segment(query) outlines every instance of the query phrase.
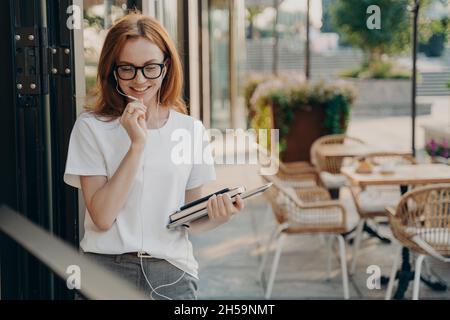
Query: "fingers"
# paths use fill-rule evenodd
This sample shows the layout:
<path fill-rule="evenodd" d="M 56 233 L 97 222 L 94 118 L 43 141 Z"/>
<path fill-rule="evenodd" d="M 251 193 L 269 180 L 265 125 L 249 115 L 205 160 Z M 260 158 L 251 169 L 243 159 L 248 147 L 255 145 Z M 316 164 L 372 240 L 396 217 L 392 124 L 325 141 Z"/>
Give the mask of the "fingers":
<path fill-rule="evenodd" d="M 209 198 L 207 206 L 208 210 L 208 214 L 210 218 L 214 220 L 219 219 L 222 217 L 222 210 L 224 210 L 223 206 L 223 202 L 222 204 L 222 208 L 219 203 L 221 202 L 216 195 L 213 195 L 213 196 Z"/>
<path fill-rule="evenodd" d="M 145 124 L 146 112 L 146 106 L 140 103 L 134 102 L 132 102 L 127 105 L 122 115 L 121 120 L 121 124 L 125 121 L 130 121 L 140 125 L 140 126 L 144 128 L 143 124 Z M 143 122 L 141 121 L 144 120 Z"/>
<path fill-rule="evenodd" d="M 126 125 L 139 126 L 141 126 L 139 122 L 143 120 L 139 120 L 145 118 L 145 113 L 141 110 L 137 109 L 136 108 L 132 114 L 125 112 L 124 113 L 122 121 L 126 123 Z"/>
<path fill-rule="evenodd" d="M 135 109 L 135 111 L 130 115 L 133 120 L 137 122 L 140 119 L 145 119 L 146 113 L 140 109 Z"/>
<path fill-rule="evenodd" d="M 209 200 L 210 203 L 211 201 L 211 206 L 210 217 L 214 219 L 217 218 L 219 218 L 218 209 L 218 203 L 216 195 L 213 195 Z"/>
<path fill-rule="evenodd" d="M 212 198 L 211 196 L 208 200 L 207 205 L 207 212 L 210 219 L 213 219 L 214 217 L 214 213 L 212 207 Z"/>
<path fill-rule="evenodd" d="M 133 114 L 136 110 L 140 110 L 145 114 L 147 110 L 147 108 L 144 104 L 135 102 L 132 102 L 127 105 L 124 111 L 125 112 L 131 114 Z"/>
<path fill-rule="evenodd" d="M 234 214 L 239 211 L 244 207 L 243 202 L 239 195 L 236 198 L 236 202 L 234 205 L 231 199 L 227 193 L 223 195 L 217 195 L 219 196 L 214 195 L 210 197 L 207 203 L 207 209 L 210 219 L 218 219 L 227 220 Z"/>
<path fill-rule="evenodd" d="M 227 193 L 223 198 L 224 201 L 223 201 L 227 211 L 229 214 L 233 214 L 237 211 L 234 205 L 233 204 L 231 199 L 229 195 Z"/>
<path fill-rule="evenodd" d="M 237 195 L 236 197 L 235 208 L 239 211 L 243 209 L 244 209 L 244 203 L 241 197 L 239 196 L 241 195 Z"/>
<path fill-rule="evenodd" d="M 226 208 L 224 203 L 224 199 L 223 195 L 219 195 L 217 198 L 218 208 L 219 213 L 218 211 L 219 216 L 224 218 L 228 216 L 229 215 Z"/>
<path fill-rule="evenodd" d="M 145 120 L 145 116 L 142 116 L 138 118 L 138 123 L 141 128 L 145 130 L 147 129 L 147 125 Z"/>

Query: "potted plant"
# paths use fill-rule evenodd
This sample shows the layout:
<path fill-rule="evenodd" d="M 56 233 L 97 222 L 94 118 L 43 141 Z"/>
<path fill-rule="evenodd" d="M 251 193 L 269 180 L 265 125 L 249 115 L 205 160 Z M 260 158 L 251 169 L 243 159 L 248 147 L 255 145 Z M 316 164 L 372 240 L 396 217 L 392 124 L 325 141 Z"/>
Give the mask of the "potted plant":
<path fill-rule="evenodd" d="M 268 129 L 275 128 L 279 129 L 281 159 L 286 162 L 297 161 L 309 161 L 311 144 L 319 137 L 328 134 L 346 133 L 350 115 L 350 107 L 354 99 L 354 92 L 350 86 L 339 84 L 333 84 L 301 82 L 277 78 L 273 78 L 257 85 L 249 101 L 250 126 L 255 129 Z"/>
<path fill-rule="evenodd" d="M 444 139 L 440 142 L 439 142 L 434 139 L 430 139 L 426 142 L 425 149 L 428 154 L 432 158 L 433 162 L 439 163 L 450 164 L 450 150 L 449 141 L 445 139 Z"/>

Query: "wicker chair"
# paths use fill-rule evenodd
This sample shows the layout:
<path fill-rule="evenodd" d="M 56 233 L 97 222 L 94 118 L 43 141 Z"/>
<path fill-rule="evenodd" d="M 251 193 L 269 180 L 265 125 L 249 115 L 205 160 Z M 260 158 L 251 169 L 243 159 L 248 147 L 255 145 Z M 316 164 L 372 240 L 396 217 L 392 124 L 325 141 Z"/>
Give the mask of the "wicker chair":
<path fill-rule="evenodd" d="M 269 254 L 269 249 L 274 240 L 276 240 L 276 250 L 265 295 L 266 299 L 270 299 L 282 249 L 283 243 L 287 235 L 291 234 L 312 233 L 329 235 L 328 250 L 331 251 L 331 242 L 332 236 L 337 237 L 339 244 L 343 286 L 345 299 L 349 298 L 348 280 L 344 237 L 340 234 L 346 232 L 346 212 L 343 206 L 337 201 L 331 201 L 328 192 L 324 189 L 319 187 L 307 188 L 296 190 L 284 186 L 282 181 L 276 176 L 263 176 L 264 180 L 273 183 L 272 187 L 266 191 L 265 196 L 269 201 L 276 219 L 277 224 L 268 241 L 259 271 L 259 278 L 263 281 L 264 274 L 264 270 Z M 329 254 L 328 267 L 328 278 L 330 274 L 330 267 L 331 259 Z"/>
<path fill-rule="evenodd" d="M 391 208 L 387 208 L 391 229 L 396 239 L 405 247 L 417 254 L 415 265 L 413 293 L 413 299 L 417 300 L 419 296 L 419 290 L 422 262 L 426 256 L 431 256 L 443 262 L 450 262 L 450 184 L 443 185 L 435 185 L 417 188 L 406 193 L 402 198 L 395 210 Z M 395 258 L 390 277 L 386 295 L 386 299 L 390 300 L 399 260 L 401 255 L 399 251 Z"/>
<path fill-rule="evenodd" d="M 300 168 L 296 170 L 291 170 L 287 171 L 283 168 L 284 164 L 280 161 L 280 169 L 277 174 L 277 176 L 284 181 L 284 185 L 295 188 L 309 188 L 319 186 L 323 186 L 322 181 L 318 172 L 314 167 L 310 167 Z"/>
<path fill-rule="evenodd" d="M 310 152 L 311 163 L 317 167 L 321 171 L 328 172 L 334 174 L 340 174 L 340 167 L 341 169 L 343 159 L 335 158 L 325 158 L 321 157 L 319 152 L 320 146 L 324 145 L 335 144 L 343 144 L 348 142 L 353 143 L 365 144 L 365 142 L 360 139 L 343 134 L 335 134 L 333 135 L 329 135 L 323 136 L 314 141 L 311 147 Z"/>
<path fill-rule="evenodd" d="M 319 138 L 312 144 L 310 152 L 311 163 L 315 166 L 320 173 L 321 180 L 327 189 L 338 197 L 338 189 L 346 184 L 346 179 L 340 172 L 344 159 L 345 158 L 333 157 L 322 157 L 320 154 L 320 147 L 324 145 L 335 144 L 354 143 L 365 144 L 362 140 L 342 134 L 337 134 L 333 135 L 327 135 Z"/>
<path fill-rule="evenodd" d="M 353 251 L 352 264 L 350 270 L 350 274 L 354 274 L 363 233 L 363 229 L 368 220 L 373 220 L 379 217 L 386 217 L 385 207 L 395 207 L 400 200 L 401 194 L 398 186 L 374 186 L 363 188 L 352 186 L 350 189 L 360 219 L 356 229 L 355 241 Z M 416 162 L 413 156 L 409 154 L 390 152 L 375 152 L 355 160 L 356 162 L 363 158 L 373 166 L 377 166 L 382 165 L 387 162 L 398 164 L 404 163 L 409 164 L 415 164 Z"/>

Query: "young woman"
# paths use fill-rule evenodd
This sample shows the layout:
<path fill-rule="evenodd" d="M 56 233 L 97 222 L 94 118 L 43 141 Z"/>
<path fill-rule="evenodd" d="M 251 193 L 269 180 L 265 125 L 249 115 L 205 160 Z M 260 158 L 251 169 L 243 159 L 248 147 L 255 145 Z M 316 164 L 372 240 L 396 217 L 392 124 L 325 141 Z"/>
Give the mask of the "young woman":
<path fill-rule="evenodd" d="M 170 230 L 166 228 L 169 215 L 185 204 L 202 196 L 202 184 L 215 178 L 215 171 L 204 127 L 201 122 L 187 115 L 186 107 L 181 97 L 183 79 L 180 60 L 175 47 L 167 32 L 156 19 L 138 14 L 130 14 L 115 23 L 108 33 L 100 56 L 98 72 L 98 101 L 94 107 L 79 116 L 75 124 L 71 135 L 64 179 L 68 184 L 81 189 L 86 203 L 85 233 L 80 245 L 84 253 L 116 272 L 155 299 L 196 299 L 198 266 L 193 254 L 192 246 L 187 233 L 199 233 L 215 227 L 228 221 L 231 216 L 243 208 L 243 201 L 238 197 L 234 205 L 228 196 L 213 196 L 208 201 L 208 217 L 192 223 L 185 228 Z M 192 159 L 200 153 L 203 155 L 201 161 Z M 186 153 L 182 155 L 180 160 L 180 150 Z"/>

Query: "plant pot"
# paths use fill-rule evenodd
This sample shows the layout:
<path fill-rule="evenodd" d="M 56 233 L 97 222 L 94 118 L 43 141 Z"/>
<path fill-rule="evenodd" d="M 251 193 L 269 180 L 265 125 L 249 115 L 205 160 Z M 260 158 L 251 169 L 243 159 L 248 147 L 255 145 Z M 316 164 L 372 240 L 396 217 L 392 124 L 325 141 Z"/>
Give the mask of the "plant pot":
<path fill-rule="evenodd" d="M 310 161 L 310 148 L 314 141 L 323 135 L 323 124 L 325 117 L 325 112 L 323 107 L 314 107 L 306 106 L 298 110 L 295 114 L 295 116 L 286 138 L 286 143 L 287 147 L 281 156 L 282 160 L 286 162 L 301 161 Z"/>
<path fill-rule="evenodd" d="M 345 133 L 351 106 L 355 95 L 351 87 L 334 84 L 327 85 L 323 82 L 298 84 L 294 85 L 287 83 L 286 86 L 277 82 L 273 89 L 267 89 L 271 83 L 264 83 L 264 87 L 260 89 L 254 106 L 255 112 L 251 120 L 251 127 L 255 129 L 280 129 L 279 136 L 282 149 L 280 157 L 284 162 L 305 161 L 310 161 L 310 149 L 314 141 L 325 134 L 340 134 Z"/>
<path fill-rule="evenodd" d="M 286 137 L 286 149 L 281 154 L 280 156 L 283 162 L 306 161 L 310 162 L 310 149 L 314 141 L 323 135 L 328 134 L 324 129 L 325 109 L 323 106 L 317 106 L 313 107 L 309 106 L 305 106 L 298 109 L 290 126 L 289 131 Z M 272 119 L 274 119 L 272 128 L 280 128 L 274 115 L 272 105 Z M 342 128 L 344 125 L 342 122 Z"/>
<path fill-rule="evenodd" d="M 423 125 L 422 127 L 424 130 L 424 138 L 425 142 L 430 140 L 433 139 L 436 141 L 441 141 L 445 140 L 450 141 L 450 126 L 448 126 L 444 123 L 442 122 L 440 123 L 436 123 L 432 125 Z"/>
<path fill-rule="evenodd" d="M 433 158 L 432 156 L 432 162 L 434 163 L 438 163 L 450 165 L 450 158 L 446 158 L 438 156 L 434 156 Z"/>

